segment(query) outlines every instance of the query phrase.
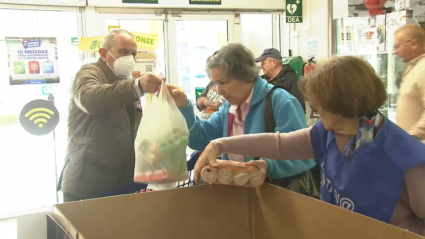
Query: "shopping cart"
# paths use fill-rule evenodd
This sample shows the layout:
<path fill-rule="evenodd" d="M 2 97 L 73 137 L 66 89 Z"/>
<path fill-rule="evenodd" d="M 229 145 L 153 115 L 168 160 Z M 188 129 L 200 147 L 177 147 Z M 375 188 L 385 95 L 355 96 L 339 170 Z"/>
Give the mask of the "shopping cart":
<path fill-rule="evenodd" d="M 148 184 L 135 183 L 133 183 L 117 189 L 116 189 L 105 194 L 100 195 L 97 197 L 105 197 L 121 195 L 128 194 L 137 193 L 141 192 L 148 191 L 147 188 Z M 188 180 L 180 182 L 178 182 L 176 186 L 179 187 L 186 187 L 193 186 L 194 184 L 194 175 L 193 170 L 196 163 L 201 153 L 201 152 L 196 151 L 191 154 L 187 163 L 189 174 Z"/>
<path fill-rule="evenodd" d="M 194 167 L 198 159 L 202 152 L 194 151 L 190 156 L 190 158 L 187 163 L 189 174 L 188 180 L 180 182 L 177 183 L 177 187 L 186 187 L 193 186 L 194 184 Z"/>

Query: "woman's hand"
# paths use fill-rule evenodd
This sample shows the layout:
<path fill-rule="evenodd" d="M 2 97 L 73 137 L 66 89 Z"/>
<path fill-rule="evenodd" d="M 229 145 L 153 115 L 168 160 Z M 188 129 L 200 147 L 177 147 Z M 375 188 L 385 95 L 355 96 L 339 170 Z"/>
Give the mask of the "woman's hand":
<path fill-rule="evenodd" d="M 178 108 L 181 108 L 187 106 L 188 102 L 187 96 L 184 91 L 183 91 L 177 87 L 172 85 L 167 85 L 167 88 L 170 93 L 172 96 Z"/>
<path fill-rule="evenodd" d="M 218 164 L 216 160 L 219 155 L 219 154 L 210 143 L 201 154 L 196 163 L 194 169 L 194 175 L 195 183 L 199 185 L 199 179 L 201 171 L 205 166 L 209 165 L 213 167 L 217 167 L 219 165 Z"/>

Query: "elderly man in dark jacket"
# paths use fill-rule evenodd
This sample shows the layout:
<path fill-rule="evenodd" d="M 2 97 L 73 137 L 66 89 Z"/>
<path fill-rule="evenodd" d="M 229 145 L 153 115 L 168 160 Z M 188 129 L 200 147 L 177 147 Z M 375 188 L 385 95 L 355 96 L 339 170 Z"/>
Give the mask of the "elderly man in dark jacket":
<path fill-rule="evenodd" d="M 156 92 L 162 81 L 159 77 L 147 75 L 137 79 L 129 79 L 133 69 L 137 52 L 137 45 L 133 35 L 129 32 L 124 30 L 114 30 L 106 36 L 102 46 L 99 50 L 100 58 L 97 63 L 83 66 L 77 74 L 73 86 L 69 110 L 68 129 L 69 127 L 67 155 L 62 177 L 62 190 L 65 196 L 65 201 L 83 200 L 100 196 L 124 186 L 132 183 L 135 160 L 134 144 L 135 136 L 142 112 L 137 108 L 136 104 L 144 92 L 151 93 Z"/>
<path fill-rule="evenodd" d="M 283 65 L 281 53 L 277 49 L 272 48 L 264 50 L 262 55 L 255 59 L 257 62 L 261 62 L 261 67 L 264 74 L 262 78 L 267 80 L 270 84 L 282 86 L 284 88 L 298 100 L 302 107 L 305 113 L 306 109 L 304 97 L 298 86 L 298 77 L 294 69 L 289 65 Z"/>

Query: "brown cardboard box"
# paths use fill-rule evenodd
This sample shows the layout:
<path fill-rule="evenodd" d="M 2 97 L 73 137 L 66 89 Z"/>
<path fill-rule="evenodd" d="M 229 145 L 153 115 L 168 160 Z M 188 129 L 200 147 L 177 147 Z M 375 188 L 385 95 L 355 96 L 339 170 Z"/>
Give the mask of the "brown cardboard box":
<path fill-rule="evenodd" d="M 68 233 L 69 238 L 78 239 L 135 239 L 139 238 L 154 239 L 263 239 L 274 238 L 301 239 L 352 239 L 356 238 L 368 239 L 418 239 L 422 237 L 401 229 L 323 202 L 270 185 L 266 184 L 259 189 L 230 186 L 213 185 L 199 186 L 163 191 L 104 198 L 56 205 L 49 217 Z M 56 233 L 47 233 L 52 236 Z"/>

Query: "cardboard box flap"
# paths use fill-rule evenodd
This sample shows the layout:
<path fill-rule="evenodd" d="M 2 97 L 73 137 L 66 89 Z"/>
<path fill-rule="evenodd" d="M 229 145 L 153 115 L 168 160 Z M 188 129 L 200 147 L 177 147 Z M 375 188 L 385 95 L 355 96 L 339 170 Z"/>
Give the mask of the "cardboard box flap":
<path fill-rule="evenodd" d="M 51 216 L 59 224 L 75 239 L 135 239 L 139 238 L 158 239 L 215 239 L 219 238 L 240 239 L 269 239 L 279 238 L 302 239 L 374 239 L 378 238 L 389 239 L 416 239 L 425 238 L 410 232 L 341 208 L 271 185 L 266 184 L 259 188 L 248 188 L 218 185 L 209 185 L 105 198 L 56 205 Z"/>
<path fill-rule="evenodd" d="M 55 206 L 54 205 L 52 212 L 47 214 L 48 218 L 49 217 L 60 226 L 60 227 L 69 237 L 77 239 L 84 239 L 83 237 L 79 237 L 78 234 L 79 234 L 77 230 L 72 224 L 72 222 L 68 220 L 64 214 Z"/>
<path fill-rule="evenodd" d="M 47 239 L 54 238 L 66 239 L 70 239 L 77 238 L 77 233 L 74 227 L 74 236 L 71 235 L 66 229 L 61 226 L 61 223 L 60 223 L 56 220 L 54 218 L 55 215 L 51 213 L 47 213 L 46 215 L 47 223 Z"/>
<path fill-rule="evenodd" d="M 69 230 L 76 229 L 80 235 L 79 239 L 115 239 L 119 238 L 128 239 L 138 238 L 161 239 L 165 238 L 182 239 L 194 238 L 213 239 L 221 238 L 244 239 L 251 238 L 251 228 L 249 216 L 250 194 L 251 189 L 247 188 L 216 185 L 210 186 L 208 185 L 154 192 L 113 197 L 61 204 L 54 207 L 53 217 L 67 230 L 66 224 L 69 220 L 68 226 L 73 225 Z"/>
<path fill-rule="evenodd" d="M 306 239 L 348 239 L 369 238 L 373 239 L 377 238 L 394 239 L 423 239 L 423 237 L 390 225 L 327 203 L 322 202 L 299 194 L 270 185 L 263 185 L 262 187 L 252 191 L 251 196 L 252 223 L 253 227 L 252 232 L 255 239 L 277 238 Z"/>

